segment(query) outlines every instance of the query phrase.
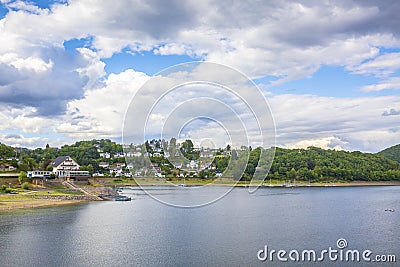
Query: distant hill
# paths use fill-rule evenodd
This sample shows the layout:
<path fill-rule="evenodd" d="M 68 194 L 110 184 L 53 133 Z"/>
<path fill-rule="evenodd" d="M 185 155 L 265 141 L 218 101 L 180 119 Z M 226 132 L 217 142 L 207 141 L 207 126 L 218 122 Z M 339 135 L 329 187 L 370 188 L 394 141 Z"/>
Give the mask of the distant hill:
<path fill-rule="evenodd" d="M 377 154 L 385 157 L 394 161 L 400 162 L 400 144 L 393 146 L 382 151 Z"/>

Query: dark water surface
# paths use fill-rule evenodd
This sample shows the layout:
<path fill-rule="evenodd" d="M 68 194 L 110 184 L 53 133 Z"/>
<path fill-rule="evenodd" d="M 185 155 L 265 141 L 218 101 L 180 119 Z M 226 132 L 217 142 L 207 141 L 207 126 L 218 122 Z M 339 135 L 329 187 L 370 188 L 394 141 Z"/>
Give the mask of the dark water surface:
<path fill-rule="evenodd" d="M 237 188 L 216 203 L 200 208 L 191 209 L 175 208 L 159 203 L 139 190 L 126 189 L 124 193 L 135 198 L 130 202 L 98 202 L 81 205 L 58 207 L 0 214 L 0 266 L 285 266 L 400 266 L 400 187 L 390 187 L 271 188 L 261 188 L 254 194 L 249 194 L 245 188 Z M 283 250 L 314 250 L 319 252 L 330 247 L 338 250 L 336 242 L 340 237 L 347 240 L 347 249 L 370 250 L 375 254 L 396 254 L 397 263 L 339 262 L 329 261 L 328 257 L 322 262 L 281 262 L 277 260 L 261 262 L 257 257 L 258 251 L 268 244 L 268 249 Z M 196 190 L 181 190 L 161 188 L 151 188 L 151 193 L 173 198 L 196 198 Z M 209 187 L 211 191 L 225 189 Z M 384 211 L 389 208 L 395 212 Z"/>

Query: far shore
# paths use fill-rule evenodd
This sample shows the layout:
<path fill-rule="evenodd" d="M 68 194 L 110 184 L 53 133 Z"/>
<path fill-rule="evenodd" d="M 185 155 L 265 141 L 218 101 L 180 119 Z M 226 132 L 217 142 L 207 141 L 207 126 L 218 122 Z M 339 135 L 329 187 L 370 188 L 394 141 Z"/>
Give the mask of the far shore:
<path fill-rule="evenodd" d="M 143 178 L 125 179 L 103 178 L 105 183 L 111 186 L 151 186 L 176 186 L 180 185 L 191 186 L 224 186 L 245 187 L 252 186 L 256 187 L 260 185 L 264 187 L 283 187 L 287 184 L 283 181 L 274 180 L 270 182 L 266 180 L 261 184 L 260 181 L 247 182 L 241 181 L 236 181 L 229 179 L 204 180 L 200 179 L 178 179 L 170 181 L 162 178 Z M 345 187 L 368 186 L 400 186 L 400 181 L 353 181 L 317 182 L 297 181 L 295 182 L 288 183 L 289 187 Z"/>

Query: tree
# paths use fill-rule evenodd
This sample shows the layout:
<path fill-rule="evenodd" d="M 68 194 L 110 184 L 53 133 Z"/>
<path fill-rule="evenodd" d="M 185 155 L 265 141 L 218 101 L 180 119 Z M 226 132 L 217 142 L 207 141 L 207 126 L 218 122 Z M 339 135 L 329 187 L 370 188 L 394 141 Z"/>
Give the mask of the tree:
<path fill-rule="evenodd" d="M 0 158 L 6 159 L 12 157 L 15 153 L 13 148 L 1 143 L 0 144 Z"/>
<path fill-rule="evenodd" d="M 186 140 L 182 143 L 181 148 L 182 150 L 188 153 L 191 153 L 193 149 L 194 146 L 191 140 L 189 139 Z"/>
<path fill-rule="evenodd" d="M 18 169 L 21 171 L 27 172 L 29 170 L 29 166 L 27 164 L 23 163 L 19 165 L 18 164 Z"/>
<path fill-rule="evenodd" d="M 21 187 L 22 189 L 29 190 L 30 186 L 29 188 L 29 183 L 28 182 L 24 182 Z"/>
<path fill-rule="evenodd" d="M 23 160 L 24 164 L 26 164 L 27 165 L 29 170 L 33 170 L 35 168 L 36 164 L 35 160 L 33 158 L 27 157 L 29 158 L 24 158 Z"/>
<path fill-rule="evenodd" d="M 80 170 L 85 171 L 89 171 L 90 174 L 93 175 L 94 169 L 93 165 L 91 164 L 90 164 L 86 166 L 82 166 L 81 165 Z"/>
<path fill-rule="evenodd" d="M 21 171 L 18 177 L 18 180 L 21 185 L 26 182 L 28 182 L 31 180 L 27 177 L 27 173 L 25 171 Z"/>

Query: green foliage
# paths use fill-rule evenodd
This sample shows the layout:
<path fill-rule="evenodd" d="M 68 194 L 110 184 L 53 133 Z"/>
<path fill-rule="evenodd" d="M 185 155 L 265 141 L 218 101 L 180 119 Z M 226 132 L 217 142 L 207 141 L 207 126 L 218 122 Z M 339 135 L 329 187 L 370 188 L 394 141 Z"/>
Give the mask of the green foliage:
<path fill-rule="evenodd" d="M 27 173 L 25 171 L 21 171 L 18 177 L 18 180 L 21 185 L 24 183 L 29 181 L 30 180 L 27 176 Z"/>
<path fill-rule="evenodd" d="M 94 171 L 94 169 L 93 165 L 89 164 L 88 166 L 82 166 L 81 165 L 80 170 L 85 171 L 90 171 L 88 172 L 92 175 Z"/>
<path fill-rule="evenodd" d="M 393 146 L 382 151 L 377 154 L 380 155 L 392 160 L 400 163 L 400 143 L 399 145 Z"/>
<path fill-rule="evenodd" d="M 200 152 L 198 151 L 194 151 L 194 146 L 191 140 L 189 139 L 187 140 L 185 140 L 181 145 L 181 146 L 180 150 L 184 157 L 190 160 L 197 160 L 200 156 Z"/>
<path fill-rule="evenodd" d="M 369 153 L 326 150 L 314 147 L 306 149 L 290 149 L 276 148 L 275 157 L 268 175 L 267 179 L 282 180 L 288 180 L 320 181 L 344 180 L 351 181 L 355 180 L 374 181 L 379 181 L 400 180 L 400 164 L 391 160 L 378 155 Z M 260 156 L 261 148 L 257 148 L 250 151 L 249 158 L 245 171 L 240 179 L 243 180 L 250 180 L 253 176 Z M 218 171 L 224 172 L 228 166 L 230 159 L 229 157 L 217 157 L 214 161 Z M 237 161 L 240 162 L 240 158 L 232 150 L 232 158 L 233 164 Z M 237 179 L 237 174 L 241 172 L 233 165 L 232 171 L 232 176 Z"/>
<path fill-rule="evenodd" d="M 358 151 L 352 152 L 342 151 L 326 150 L 314 147 L 306 149 L 288 149 L 276 148 L 275 158 L 270 171 L 268 178 L 281 180 L 292 179 L 318 181 L 343 180 L 351 181 L 356 180 L 374 181 L 387 180 L 400 180 L 400 165 L 391 160 L 375 154 L 363 153 Z"/>
<path fill-rule="evenodd" d="M 113 154 L 124 151 L 123 150 L 122 145 L 118 144 L 115 143 L 108 139 L 102 139 L 98 141 L 94 140 L 90 141 L 88 141 L 92 143 L 92 145 L 99 144 L 103 151 L 103 152 L 107 152 L 111 154 Z"/>
<path fill-rule="evenodd" d="M 0 188 L 0 192 L 9 193 L 12 191 L 14 190 L 11 188 L 7 188 L 7 186 L 6 185 L 2 185 Z"/>
<path fill-rule="evenodd" d="M 25 172 L 29 171 L 29 166 L 27 164 L 23 163 L 21 164 L 19 164 L 18 167 L 19 170 Z"/>
<path fill-rule="evenodd" d="M 30 184 L 28 182 L 24 182 L 21 186 L 22 189 L 29 190 L 30 188 Z"/>
<path fill-rule="evenodd" d="M 23 162 L 28 168 L 28 170 L 34 170 L 36 166 L 36 163 L 34 158 L 27 157 L 29 158 L 25 158 L 24 157 Z"/>
<path fill-rule="evenodd" d="M 11 157 L 15 155 L 14 149 L 11 147 L 4 144 L 0 143 L 0 158 L 6 159 Z"/>
<path fill-rule="evenodd" d="M 98 164 L 97 160 L 100 156 L 99 153 L 94 145 L 95 145 L 95 140 L 91 140 L 93 141 L 84 141 L 76 142 L 75 144 L 71 145 L 64 145 L 59 151 L 59 155 L 62 156 L 70 156 L 77 161 L 78 164 L 82 166 L 88 165 L 90 164 L 97 169 L 98 169 Z"/>

